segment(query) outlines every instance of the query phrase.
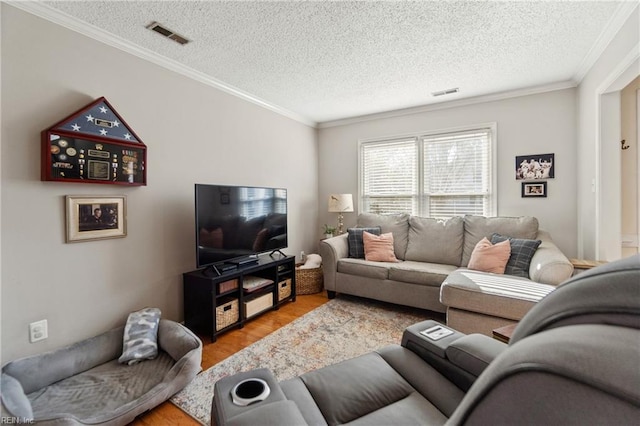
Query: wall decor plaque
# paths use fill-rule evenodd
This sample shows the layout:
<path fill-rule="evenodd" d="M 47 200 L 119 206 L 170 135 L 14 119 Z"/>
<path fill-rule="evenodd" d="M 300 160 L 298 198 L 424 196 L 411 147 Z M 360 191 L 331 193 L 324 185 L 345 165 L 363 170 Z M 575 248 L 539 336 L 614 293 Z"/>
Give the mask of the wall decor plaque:
<path fill-rule="evenodd" d="M 147 184 L 146 173 L 147 147 L 103 96 L 65 118 L 42 132 L 41 181 L 59 181 L 85 183 L 94 183 L 139 186 Z"/>

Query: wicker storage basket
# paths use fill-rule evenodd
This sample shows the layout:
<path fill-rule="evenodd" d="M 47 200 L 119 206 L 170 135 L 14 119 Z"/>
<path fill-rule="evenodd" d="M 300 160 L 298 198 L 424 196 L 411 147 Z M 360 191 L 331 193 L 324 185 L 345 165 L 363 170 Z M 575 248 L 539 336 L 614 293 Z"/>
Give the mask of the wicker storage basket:
<path fill-rule="evenodd" d="M 216 307 L 216 332 L 226 327 L 235 323 L 239 320 L 239 310 L 238 299 L 230 299 L 225 301 Z"/>
<path fill-rule="evenodd" d="M 281 301 L 291 296 L 291 279 L 287 279 L 282 281 L 281 281 L 278 286 L 278 301 Z"/>
<path fill-rule="evenodd" d="M 323 290 L 323 277 L 322 268 L 300 269 L 299 266 L 303 265 L 299 262 L 296 266 L 296 294 L 299 295 L 312 294 L 320 292 Z"/>

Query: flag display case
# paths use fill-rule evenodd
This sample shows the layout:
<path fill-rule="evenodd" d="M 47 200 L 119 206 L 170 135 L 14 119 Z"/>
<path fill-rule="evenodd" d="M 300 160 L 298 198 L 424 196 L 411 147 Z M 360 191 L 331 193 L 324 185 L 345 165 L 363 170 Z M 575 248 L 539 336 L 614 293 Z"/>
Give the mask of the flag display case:
<path fill-rule="evenodd" d="M 103 96 L 42 132 L 41 180 L 138 186 L 147 185 L 147 147 Z"/>

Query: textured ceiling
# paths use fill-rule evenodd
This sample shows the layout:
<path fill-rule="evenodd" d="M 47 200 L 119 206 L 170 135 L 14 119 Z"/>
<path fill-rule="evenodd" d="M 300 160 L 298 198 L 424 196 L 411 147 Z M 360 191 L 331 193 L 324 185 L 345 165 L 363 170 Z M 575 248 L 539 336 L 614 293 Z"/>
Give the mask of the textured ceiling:
<path fill-rule="evenodd" d="M 538 86 L 579 80 L 591 51 L 617 12 L 620 2 L 605 1 L 597 2 L 553 1 L 540 2 L 350 1 L 229 1 L 51 1 L 43 4 L 130 42 L 134 45 L 175 61 L 277 108 L 291 112 L 311 122 L 322 122 Z M 144 28 L 154 20 L 193 41 L 183 46 Z M 461 90 L 457 94 L 434 98 L 430 93 L 457 87 Z"/>

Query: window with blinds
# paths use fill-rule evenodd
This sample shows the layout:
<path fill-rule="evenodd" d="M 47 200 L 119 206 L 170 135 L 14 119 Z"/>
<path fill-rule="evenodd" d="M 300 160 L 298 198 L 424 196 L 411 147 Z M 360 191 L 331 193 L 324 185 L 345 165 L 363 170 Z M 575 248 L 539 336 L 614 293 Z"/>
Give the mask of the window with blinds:
<path fill-rule="evenodd" d="M 495 127 L 482 128 L 448 133 L 424 134 L 401 139 L 361 143 L 361 211 L 381 214 L 402 212 L 427 217 L 446 218 L 468 214 L 494 216 L 494 185 L 492 159 Z"/>

